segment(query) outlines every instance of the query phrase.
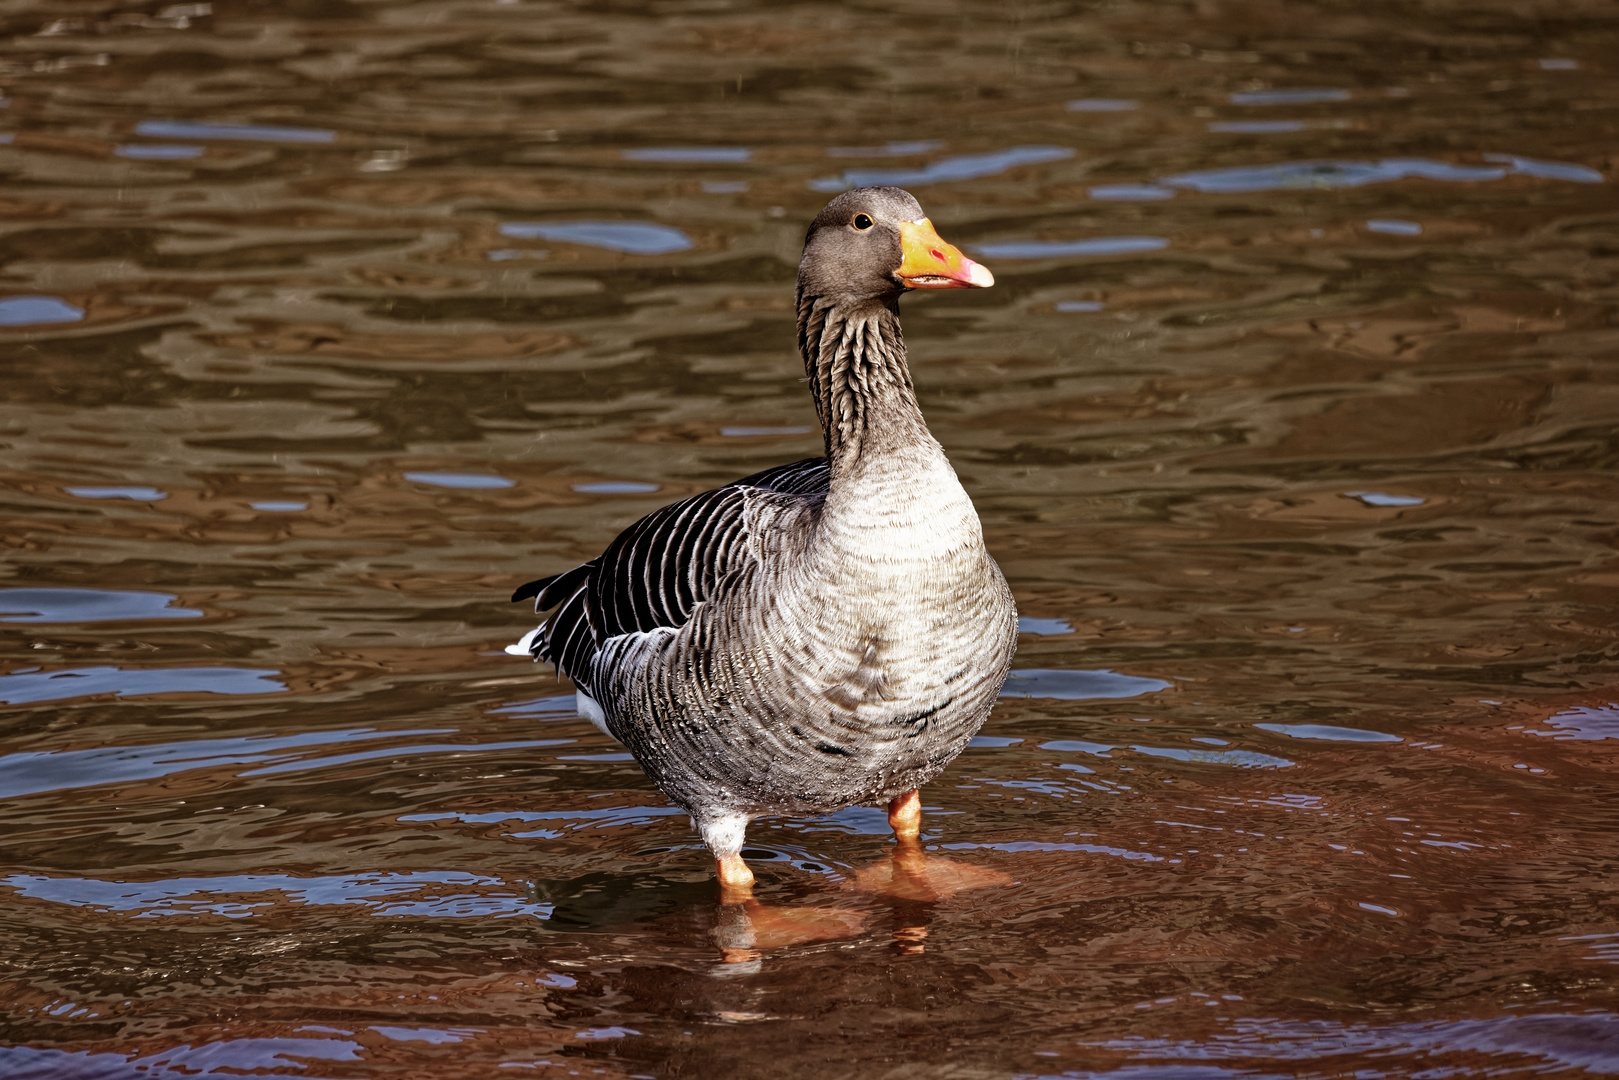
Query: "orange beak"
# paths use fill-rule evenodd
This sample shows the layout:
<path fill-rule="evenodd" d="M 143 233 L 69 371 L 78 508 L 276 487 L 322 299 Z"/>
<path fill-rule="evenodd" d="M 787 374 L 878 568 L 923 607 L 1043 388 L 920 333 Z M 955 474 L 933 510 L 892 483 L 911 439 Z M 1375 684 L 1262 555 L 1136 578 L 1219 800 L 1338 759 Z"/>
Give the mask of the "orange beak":
<path fill-rule="evenodd" d="M 910 289 L 988 288 L 994 284 L 994 277 L 987 268 L 967 258 L 956 248 L 939 237 L 929 219 L 923 218 L 916 221 L 899 223 L 903 260 L 895 275 Z"/>

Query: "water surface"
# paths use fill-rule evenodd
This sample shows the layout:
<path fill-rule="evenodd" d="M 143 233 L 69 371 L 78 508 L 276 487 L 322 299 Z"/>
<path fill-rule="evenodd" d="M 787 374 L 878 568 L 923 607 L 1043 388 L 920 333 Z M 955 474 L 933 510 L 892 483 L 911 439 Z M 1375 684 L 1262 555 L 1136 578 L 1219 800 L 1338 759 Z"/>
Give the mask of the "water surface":
<path fill-rule="evenodd" d="M 0 906 L 0 1073 L 8 1077 L 242 1076 L 979 1077 L 1517 1076 L 1619 1072 L 1619 284 L 1619 32 L 1602 7 L 1112 4 L 1107 6 L 436 3 L 57 5 L 22 0 L 2 13 L 0 436 Z M 510 590 L 596 554 L 626 523 L 668 501 L 820 448 L 794 347 L 790 293 L 805 225 L 833 191 L 868 181 L 911 184 L 941 233 L 993 268 L 993 291 L 907 297 L 903 316 L 922 407 L 976 503 L 1024 618 L 1016 676 L 976 743 L 923 795 L 932 854 L 1015 881 L 931 903 L 862 890 L 890 853 L 881 810 L 757 823 L 748 840 L 764 900 L 843 927 L 727 964 L 749 916 L 717 905 L 709 861 L 684 817 L 587 721 L 553 671 L 502 651 L 533 624 Z"/>

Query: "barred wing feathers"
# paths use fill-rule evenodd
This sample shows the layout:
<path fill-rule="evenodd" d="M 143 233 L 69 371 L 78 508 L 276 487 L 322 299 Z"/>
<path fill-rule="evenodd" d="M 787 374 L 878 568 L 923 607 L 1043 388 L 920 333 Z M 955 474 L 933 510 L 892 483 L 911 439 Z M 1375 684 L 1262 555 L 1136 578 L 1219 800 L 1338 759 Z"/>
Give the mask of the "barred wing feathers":
<path fill-rule="evenodd" d="M 825 494 L 829 489 L 830 468 L 826 458 L 809 458 L 767 469 L 733 482 L 729 487 L 754 487 L 786 494 L 802 495 Z"/>
<path fill-rule="evenodd" d="M 803 497 L 827 492 L 830 471 L 825 459 L 807 459 L 767 470 L 656 510 L 622 532 L 601 556 L 564 573 L 523 585 L 513 594 L 513 601 L 535 597 L 537 612 L 557 607 L 545 624 L 519 644 L 529 652 L 550 661 L 576 682 L 591 686 L 592 661 L 604 642 L 618 635 L 684 626 L 697 604 L 712 597 L 722 581 L 750 558 L 745 514 L 752 493 L 760 490 Z"/>

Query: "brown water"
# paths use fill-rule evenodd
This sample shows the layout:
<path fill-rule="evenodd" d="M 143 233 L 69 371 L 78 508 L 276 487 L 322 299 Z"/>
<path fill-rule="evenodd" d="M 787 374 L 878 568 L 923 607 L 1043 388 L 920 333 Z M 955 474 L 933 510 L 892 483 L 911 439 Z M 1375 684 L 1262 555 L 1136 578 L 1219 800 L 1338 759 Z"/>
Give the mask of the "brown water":
<path fill-rule="evenodd" d="M 0 795 L 0 1072 L 7 1076 L 1178 1077 L 1515 1075 L 1619 1069 L 1619 68 L 1619 10 L 1611 4 L 916 4 L 309 2 L 155 6 L 16 2 L 4 6 L 0 472 Z M 509 590 L 590 556 L 642 512 L 820 446 L 791 339 L 790 287 L 805 224 L 833 190 L 874 179 L 909 186 L 942 232 L 996 271 L 993 291 L 907 298 L 905 323 L 924 409 L 973 496 L 1026 619 L 1016 679 L 976 745 L 925 792 L 927 844 L 1018 882 L 926 904 L 846 888 L 890 851 L 877 810 L 755 825 L 749 851 L 769 904 L 842 908 L 860 932 L 724 964 L 719 944 L 746 937 L 691 829 L 618 748 L 577 718 L 553 673 L 500 651 L 534 623 Z"/>

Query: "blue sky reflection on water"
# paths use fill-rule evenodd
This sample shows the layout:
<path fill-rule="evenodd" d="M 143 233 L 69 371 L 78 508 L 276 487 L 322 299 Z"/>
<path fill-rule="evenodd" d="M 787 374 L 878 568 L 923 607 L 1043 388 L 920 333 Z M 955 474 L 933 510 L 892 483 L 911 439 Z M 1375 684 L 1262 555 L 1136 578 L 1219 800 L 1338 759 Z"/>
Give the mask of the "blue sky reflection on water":
<path fill-rule="evenodd" d="M 1278 134 L 1304 131 L 1308 126 L 1305 122 L 1292 120 L 1257 120 L 1255 121 L 1214 121 L 1207 124 L 1206 129 L 1212 133 L 1239 134 Z"/>
<path fill-rule="evenodd" d="M 916 187 L 948 182 L 958 182 L 997 175 L 1018 167 L 1051 163 L 1074 157 L 1075 151 L 1069 147 L 1046 145 L 1025 145 L 992 152 L 951 156 L 915 168 L 871 168 L 851 169 L 836 177 L 819 178 L 809 183 L 810 190 L 821 192 L 835 192 L 855 187 L 872 186 Z"/>
<path fill-rule="evenodd" d="M 594 481 L 571 485 L 571 490 L 585 494 L 651 494 L 660 490 L 660 485 L 638 481 Z"/>
<path fill-rule="evenodd" d="M 1232 104 L 1254 106 L 1300 105 L 1343 102 L 1351 99 L 1351 91 L 1339 88 L 1291 88 L 1281 89 L 1235 92 L 1229 98 Z"/>
<path fill-rule="evenodd" d="M 880 146 L 854 146 L 830 147 L 827 151 L 828 156 L 853 158 L 868 157 L 899 157 L 924 155 L 941 149 L 946 145 L 942 142 L 935 140 L 907 140 L 891 142 Z"/>
<path fill-rule="evenodd" d="M 1140 102 L 1132 99 L 1104 98 L 1084 98 L 1067 101 L 1066 107 L 1070 112 L 1091 113 L 1113 113 L 1134 111 L 1140 108 Z"/>
<path fill-rule="evenodd" d="M 225 667 L 125 668 L 107 665 L 49 671 L 14 671 L 0 676 L 0 704 L 27 704 L 105 694 L 127 697 L 175 693 L 201 693 L 231 695 L 253 695 L 283 692 L 288 688 L 276 678 L 281 672 L 274 670 Z"/>
<path fill-rule="evenodd" d="M 1123 1055 L 1127 1063 L 1113 1070 L 1087 1073 L 1095 1078 L 1164 1075 L 1254 1076 L 1249 1066 L 1261 1062 L 1274 1068 L 1292 1064 L 1311 1073 L 1330 1074 L 1339 1058 L 1348 1061 L 1368 1054 L 1409 1075 L 1433 1075 L 1420 1065 L 1446 1055 L 1474 1055 L 1506 1075 L 1538 1075 L 1553 1068 L 1601 1075 L 1619 1071 L 1619 1015 L 1601 1011 L 1564 1013 L 1545 1009 L 1476 1019 L 1439 1019 L 1410 1022 L 1387 1022 L 1235 1017 L 1217 1021 L 1211 1037 L 1173 1036 L 1156 1038 L 1082 1039 L 1081 1046 Z M 1451 1075 L 1465 1075 L 1475 1070 L 1458 1068 Z"/>
<path fill-rule="evenodd" d="M 1254 728 L 1288 736 L 1292 738 L 1371 743 L 1402 742 L 1399 736 L 1363 729 L 1321 724 L 1300 724 L 1256 723 Z"/>
<path fill-rule="evenodd" d="M 1484 159 L 1501 164 L 1471 165 L 1424 158 L 1390 158 L 1379 160 L 1310 160 L 1192 171 L 1159 178 L 1159 184 L 1211 194 L 1243 194 L 1277 190 L 1348 189 L 1412 178 L 1455 183 L 1477 183 L 1499 180 L 1512 173 L 1593 184 L 1604 180 L 1601 174 L 1586 167 L 1539 161 L 1498 154 L 1486 154 Z"/>
<path fill-rule="evenodd" d="M 243 778 L 289 774 L 377 760 L 448 754 L 490 754 L 573 745 L 573 738 L 531 739 L 482 742 L 392 743 L 386 747 L 322 754 L 310 753 L 313 749 L 380 739 L 397 740 L 436 734 L 457 734 L 456 729 L 363 729 L 310 732 L 285 736 L 249 736 L 132 746 L 110 746 L 91 749 L 23 752 L 0 757 L 0 799 L 107 784 L 125 784 L 189 771 L 233 765 L 254 766 L 234 774 Z"/>
<path fill-rule="evenodd" d="M 461 871 L 418 870 L 401 872 L 380 871 L 305 877 L 289 874 L 250 874 L 190 877 L 139 882 L 17 874 L 0 877 L 0 885 L 12 888 L 19 896 L 135 918 L 153 918 L 205 914 L 237 919 L 264 915 L 279 904 L 365 907 L 375 917 L 506 918 L 525 915 L 547 918 L 552 905 L 528 903 L 520 891 L 498 878 Z"/>
<path fill-rule="evenodd" d="M 1424 505 L 1429 501 L 1421 496 L 1371 491 L 1351 491 L 1343 493 L 1347 497 L 1353 498 L 1368 506 L 1385 508 L 1396 507 L 1412 507 Z"/>
<path fill-rule="evenodd" d="M 84 318 L 84 310 L 59 297 L 44 295 L 17 295 L 0 298 L 0 327 L 16 327 L 77 322 Z"/>
<path fill-rule="evenodd" d="M 87 749 L 13 753 L 0 758 L 0 796 L 5 798 L 105 784 L 131 783 L 186 771 L 232 765 L 254 765 L 300 757 L 313 748 L 377 739 L 448 733 L 451 729 L 420 729 L 393 731 L 370 729 L 302 732 L 290 735 L 201 739 L 137 746 L 112 746 Z"/>
<path fill-rule="evenodd" d="M 115 147 L 114 152 L 118 157 L 134 160 L 159 161 L 179 161 L 195 159 L 202 156 L 206 152 L 204 147 L 172 144 L 126 144 Z"/>
<path fill-rule="evenodd" d="M 0 588 L 0 622 L 19 623 L 62 623 L 154 619 L 196 618 L 205 615 L 201 610 L 173 606 L 178 597 L 173 594 L 140 591 L 79 588 L 24 588 Z"/>
<path fill-rule="evenodd" d="M 1369 219 L 1364 223 L 1367 231 L 1385 235 L 1413 237 L 1422 235 L 1424 230 L 1421 223 L 1402 219 L 1378 218 L 1380 219 Z"/>
<path fill-rule="evenodd" d="M 1085 256 L 1105 256 L 1142 253 L 1160 250 L 1169 246 L 1167 238 L 1148 236 L 1111 236 L 1071 240 L 1000 241 L 973 245 L 971 250 L 988 258 L 1001 259 L 1034 259 Z"/>
<path fill-rule="evenodd" d="M 365 1048 L 355 1040 L 298 1035 L 279 1037 L 236 1037 L 195 1045 L 186 1044 L 147 1054 L 129 1054 L 113 1052 L 68 1052 L 24 1046 L 0 1047 L 0 1065 L 20 1080 L 62 1077 L 87 1077 L 99 1080 L 136 1076 L 153 1080 L 264 1074 L 261 1070 L 307 1069 L 309 1061 L 363 1062 Z"/>
<path fill-rule="evenodd" d="M 330 143 L 336 139 L 336 131 L 304 127 L 169 120 L 147 120 L 136 124 L 135 133 L 142 136 L 164 139 L 193 139 L 285 143 Z"/>
<path fill-rule="evenodd" d="M 516 239 L 540 239 L 599 248 L 636 255 L 664 255 L 686 250 L 694 246 L 689 237 L 676 227 L 646 222 L 597 220 L 593 221 L 526 222 L 507 222 L 499 226 L 500 234 Z"/>
<path fill-rule="evenodd" d="M 752 155 L 752 150 L 740 147 L 648 147 L 625 149 L 620 154 L 627 161 L 648 162 L 671 164 L 731 164 L 748 162 Z"/>
<path fill-rule="evenodd" d="M 498 475 L 481 474 L 427 472 L 405 472 L 404 479 L 430 486 L 467 490 L 496 490 L 514 487 L 516 482 Z"/>
<path fill-rule="evenodd" d="M 1173 684 L 1164 680 L 1123 674 L 1108 669 L 1092 670 L 1024 669 L 1014 668 L 1002 691 L 1002 697 L 1048 698 L 1066 700 L 1130 698 L 1158 692 L 1170 688 Z"/>
<path fill-rule="evenodd" d="M 1163 747 L 1133 744 L 1128 748 L 1135 752 L 1152 757 L 1167 758 L 1182 762 L 1204 764 L 1229 765 L 1241 768 L 1292 768 L 1296 763 L 1288 759 L 1253 751 L 1241 750 L 1215 750 Z"/>
<path fill-rule="evenodd" d="M 71 486 L 64 488 L 67 493 L 78 498 L 91 499 L 126 499 L 138 502 L 157 502 L 169 498 L 168 493 L 154 487 L 126 485 L 95 485 L 93 486 Z"/>
<path fill-rule="evenodd" d="M 1092 187 L 1087 191 L 1090 198 L 1103 201 L 1160 201 L 1175 198 L 1176 192 L 1172 189 L 1154 184 L 1111 184 Z"/>

